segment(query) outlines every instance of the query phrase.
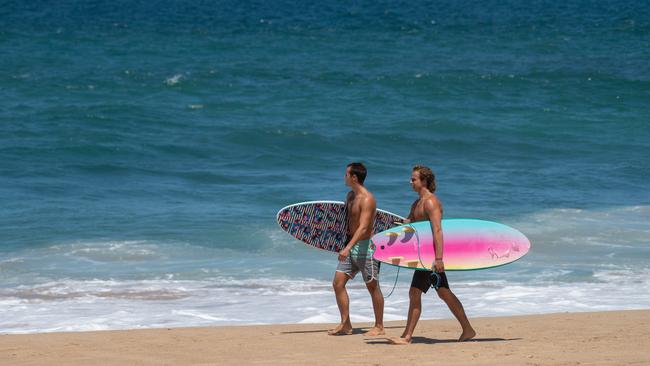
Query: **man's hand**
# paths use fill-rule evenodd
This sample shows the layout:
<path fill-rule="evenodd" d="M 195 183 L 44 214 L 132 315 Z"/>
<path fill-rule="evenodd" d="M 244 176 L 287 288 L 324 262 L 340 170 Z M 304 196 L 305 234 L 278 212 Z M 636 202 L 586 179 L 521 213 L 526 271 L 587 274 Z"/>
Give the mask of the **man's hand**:
<path fill-rule="evenodd" d="M 345 261 L 347 257 L 348 257 L 350 253 L 350 249 L 346 247 L 340 251 L 339 250 L 339 255 L 338 257 L 339 261 Z"/>
<path fill-rule="evenodd" d="M 436 273 L 440 273 L 444 272 L 444 263 L 442 259 L 436 259 L 434 263 L 434 270 Z"/>

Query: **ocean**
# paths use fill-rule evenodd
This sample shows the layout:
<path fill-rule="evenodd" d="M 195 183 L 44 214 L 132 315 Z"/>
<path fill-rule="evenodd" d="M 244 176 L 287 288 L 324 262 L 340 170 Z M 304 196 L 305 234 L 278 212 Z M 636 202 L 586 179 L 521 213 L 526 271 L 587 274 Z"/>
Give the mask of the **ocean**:
<path fill-rule="evenodd" d="M 274 220 L 278 209 L 293 203 L 312 200 L 344 200 L 347 190 L 343 180 L 346 164 L 358 160 L 368 167 L 366 185 L 376 196 L 378 207 L 405 216 L 416 197 L 408 182 L 413 164 L 426 164 L 435 171 L 446 218 L 477 218 L 509 224 L 529 236 L 532 251 L 517 263 L 486 271 L 449 272 L 450 285 L 471 317 L 650 308 L 650 5 L 643 1 L 432 1 L 325 1 L 312 4 L 283 1 L 24 1 L 5 0 L 0 8 L 0 309 L 0 333 L 19 333 L 190 326 L 322 322 L 338 322 L 339 315 L 331 285 L 337 256 L 308 248 L 281 230 Z M 385 321 L 406 319 L 410 272 L 382 267 L 381 284 L 386 298 Z M 373 321 L 371 302 L 361 279 L 349 282 L 352 322 Z M 425 296 L 423 318 L 452 318 L 450 311 L 433 293 Z"/>

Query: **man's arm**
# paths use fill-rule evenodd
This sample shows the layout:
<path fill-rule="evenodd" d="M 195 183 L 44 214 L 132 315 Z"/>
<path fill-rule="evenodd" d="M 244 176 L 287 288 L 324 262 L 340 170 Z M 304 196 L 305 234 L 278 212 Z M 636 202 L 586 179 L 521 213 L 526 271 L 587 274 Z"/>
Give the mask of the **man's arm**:
<path fill-rule="evenodd" d="M 424 209 L 431 224 L 431 227 L 434 239 L 435 261 L 433 266 L 436 272 L 444 272 L 443 253 L 444 242 L 443 241 L 443 235 L 441 225 L 442 213 L 440 205 L 438 201 L 433 199 L 427 199 L 424 204 Z"/>
<path fill-rule="evenodd" d="M 407 224 L 412 222 L 414 218 L 414 212 L 417 202 L 417 201 L 411 205 L 411 208 L 409 214 L 405 220 L 400 221 L 393 222 L 399 225 Z"/>

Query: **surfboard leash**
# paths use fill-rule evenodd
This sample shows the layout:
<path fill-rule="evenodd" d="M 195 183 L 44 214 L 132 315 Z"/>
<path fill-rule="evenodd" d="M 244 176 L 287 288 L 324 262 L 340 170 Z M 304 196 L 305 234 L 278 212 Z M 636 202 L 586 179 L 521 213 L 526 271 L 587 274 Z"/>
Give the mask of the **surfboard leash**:
<path fill-rule="evenodd" d="M 394 290 L 395 290 L 398 278 L 399 278 L 400 267 L 397 267 L 397 272 L 395 280 L 392 288 L 390 292 L 387 296 L 384 296 L 384 300 L 385 299 L 389 298 L 392 295 Z"/>
<path fill-rule="evenodd" d="M 439 274 L 435 272 L 435 269 L 432 264 L 431 273 L 431 287 L 435 289 L 436 291 L 440 286 L 441 278 Z M 416 229 L 410 224 L 412 223 L 407 223 L 408 226 L 413 230 L 414 234 L 416 237 L 418 252 L 418 258 L 420 262 L 423 266 L 425 266 L 424 262 L 422 260 L 420 250 L 420 243 L 419 236 Z M 435 282 L 433 278 L 433 277 L 435 277 Z M 434 241 L 435 243 L 435 238 Z"/>
<path fill-rule="evenodd" d="M 439 286 L 441 279 L 439 274 L 435 272 L 432 267 L 431 274 L 431 287 L 437 290 Z M 411 223 L 406 223 L 412 229 L 417 241 L 418 259 L 423 266 L 425 265 L 421 258 L 420 243 L 419 236 L 417 230 L 413 227 Z M 397 270 L 397 274 L 392 288 L 390 292 L 387 296 L 384 296 L 384 299 L 389 298 L 393 293 L 396 287 L 399 276 L 400 267 L 398 265 Z M 435 277 L 435 280 L 432 278 Z"/>

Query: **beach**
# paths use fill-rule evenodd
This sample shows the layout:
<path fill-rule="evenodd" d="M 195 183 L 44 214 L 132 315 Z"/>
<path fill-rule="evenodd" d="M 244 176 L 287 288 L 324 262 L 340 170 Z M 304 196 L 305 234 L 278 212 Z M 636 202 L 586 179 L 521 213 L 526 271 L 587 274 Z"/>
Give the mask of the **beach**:
<path fill-rule="evenodd" d="M 37 2 L 7 0 L 0 16 L 0 265 L 0 365 L 184 364 L 513 364 L 650 364 L 641 351 L 648 348 L 648 310 L 650 306 L 650 102 L 650 1 L 568 3 L 550 0 L 523 5 L 518 1 L 358 2 L 222 2 L 116 0 Z M 459 325 L 433 290 L 423 297 L 423 311 L 415 344 L 399 349 L 358 334 L 341 338 L 328 338 L 325 331 L 341 319 L 331 282 L 338 264 L 337 254 L 308 247 L 281 229 L 275 217 L 281 208 L 305 201 L 344 201 L 350 190 L 344 180 L 347 163 L 362 162 L 369 171 L 363 185 L 374 195 L 378 208 L 406 217 L 418 196 L 409 182 L 414 165 L 428 165 L 436 175 L 436 192 L 446 219 L 476 219 L 504 224 L 521 232 L 531 243 L 530 251 L 514 263 L 484 270 L 448 271 L 449 284 L 478 331 L 477 342 L 455 344 Z M 412 270 L 384 265 L 379 275 L 388 334 L 398 336 L 407 316 Z M 348 282 L 351 322 L 358 326 L 374 322 L 372 303 L 362 278 Z M 511 255 L 488 249 L 490 257 Z"/>
<path fill-rule="evenodd" d="M 406 346 L 389 345 L 384 337 L 365 338 L 362 333 L 370 324 L 356 324 L 354 335 L 334 337 L 326 335 L 327 330 L 332 324 L 296 324 L 153 329 L 91 332 L 48 333 L 0 336 L 0 364 L 5 365 L 225 365 L 251 364 L 314 365 L 348 364 L 353 365 L 393 365 L 398 364 L 429 365 L 433 364 L 458 365 L 644 365 L 650 364 L 650 310 L 572 313 L 502 317 L 474 318 L 472 322 L 478 333 L 474 341 L 459 343 L 455 341 L 459 331 L 458 323 L 453 319 L 420 321 L 413 343 Z M 399 336 L 405 322 L 398 321 L 386 323 L 387 336 Z"/>

